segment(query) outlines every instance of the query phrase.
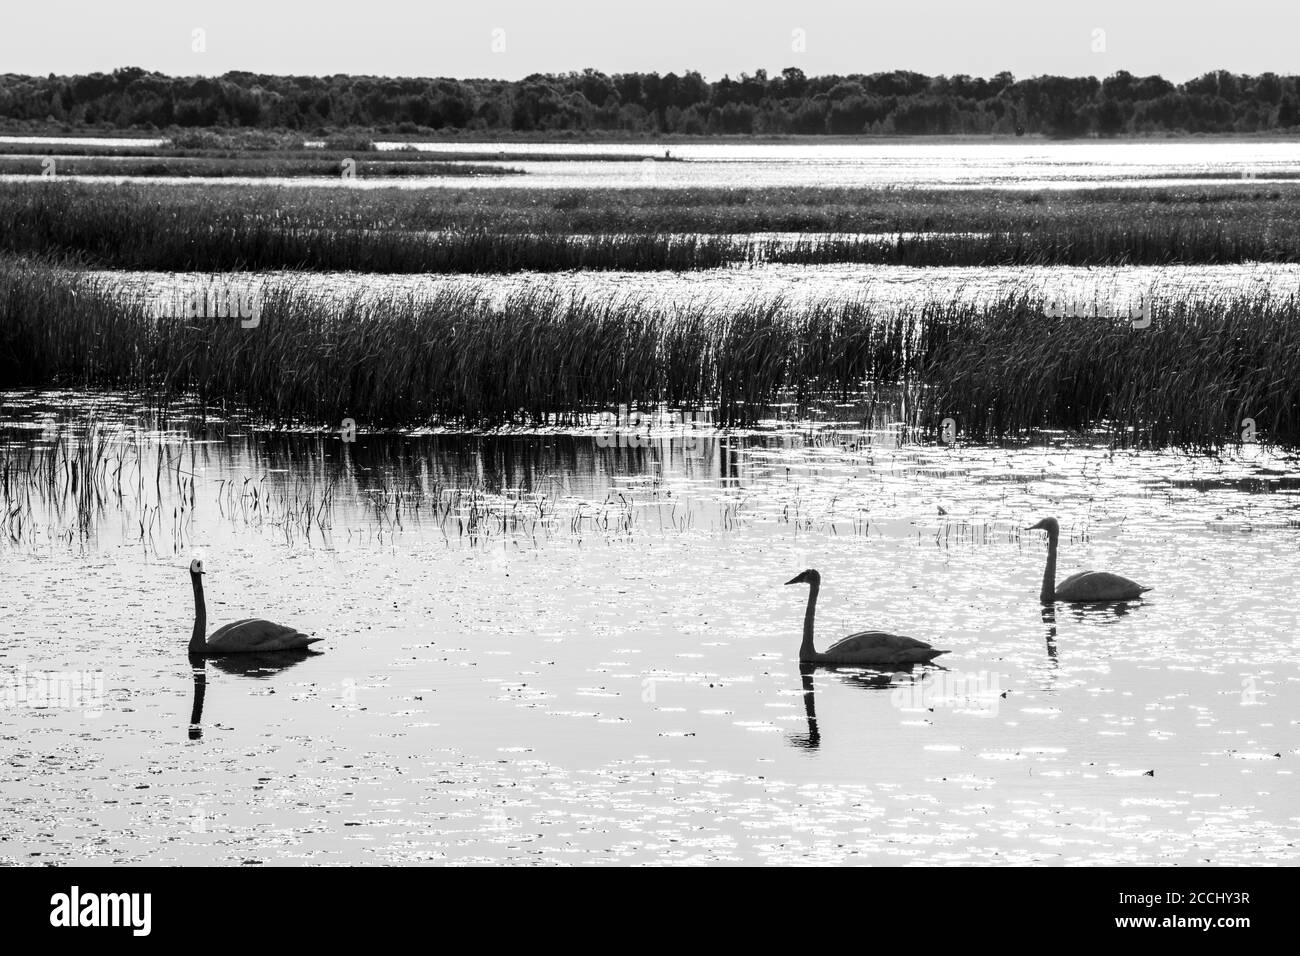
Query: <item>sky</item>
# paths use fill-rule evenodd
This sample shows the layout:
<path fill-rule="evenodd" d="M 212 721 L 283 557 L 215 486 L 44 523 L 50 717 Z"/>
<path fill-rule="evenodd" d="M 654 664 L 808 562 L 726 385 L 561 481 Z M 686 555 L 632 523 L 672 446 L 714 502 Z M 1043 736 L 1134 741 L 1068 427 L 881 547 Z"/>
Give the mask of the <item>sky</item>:
<path fill-rule="evenodd" d="M 698 70 L 708 79 L 796 66 L 809 75 L 859 73 L 905 69 L 930 74 L 991 76 L 1005 69 L 1019 77 L 1042 74 L 1107 76 L 1121 69 L 1140 75 L 1159 74 L 1176 82 L 1213 70 L 1292 73 L 1300 69 L 1295 40 L 1300 13 L 1297 0 L 1180 0 L 891 0 L 751 0 L 725 3 L 706 0 L 647 0 L 640 2 L 577 0 L 315 0 L 286 4 L 269 0 L 121 0 L 48 0 L 39 4 L 12 1 L 0 20 L 0 73 L 73 74 L 136 66 L 173 75 L 216 75 L 236 69 L 260 73 L 520 78 L 536 72 L 564 72 L 591 67 L 605 72 Z"/>

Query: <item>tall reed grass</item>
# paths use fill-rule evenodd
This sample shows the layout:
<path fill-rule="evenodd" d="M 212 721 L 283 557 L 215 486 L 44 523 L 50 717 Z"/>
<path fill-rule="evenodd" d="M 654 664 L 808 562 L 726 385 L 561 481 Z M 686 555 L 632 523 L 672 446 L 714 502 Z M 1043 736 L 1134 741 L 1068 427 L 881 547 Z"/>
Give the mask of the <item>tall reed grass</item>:
<path fill-rule="evenodd" d="M 342 153 L 327 153 L 317 150 L 307 152 L 221 155 L 54 156 L 54 169 L 58 176 L 80 176 L 154 178 L 299 178 L 340 179 L 346 161 L 352 161 L 351 174 L 363 178 L 428 178 L 520 175 L 520 171 L 505 166 L 437 161 L 413 161 L 409 156 L 392 159 L 359 158 Z M 44 172 L 46 157 L 0 155 L 0 175 L 38 175 Z"/>
<path fill-rule="evenodd" d="M 670 308 L 623 300 L 569 299 L 523 291 L 498 304 L 454 288 L 424 297 L 379 294 L 336 299 L 285 282 L 263 292 L 260 325 L 245 329 L 237 319 L 154 318 L 143 301 L 130 301 L 78 274 L 32 261 L 0 261 L 0 386 L 154 390 L 234 403 L 275 420 L 337 423 L 347 416 L 366 426 L 397 426 L 433 422 L 485 425 L 546 422 L 633 406 L 714 407 L 722 424 L 748 423 L 769 414 L 775 401 L 840 398 L 874 388 L 906 389 L 911 424 L 933 427 L 947 417 L 971 437 L 1006 437 L 1041 427 L 1112 428 L 1119 439 L 1161 443 L 1204 444 L 1235 440 L 1252 418 L 1262 439 L 1300 442 L 1300 305 L 1294 296 L 1244 295 L 1226 300 L 1156 301 L 1146 329 L 1112 318 L 1052 318 L 1042 302 L 1015 295 L 985 306 L 943 301 L 887 310 L 859 300 L 796 306 L 761 300 L 722 311 L 704 305 Z"/>
<path fill-rule="evenodd" d="M 91 416 L 76 432 L 55 425 L 48 440 L 31 443 L 7 434 L 0 446 L 0 538 L 16 544 L 35 540 L 43 536 L 70 542 L 93 539 L 109 511 L 119 514 L 134 539 L 154 543 L 165 532 L 170 535 L 173 550 L 178 550 L 188 534 L 194 507 L 194 448 L 172 450 L 163 443 L 145 443 L 120 428 L 111 429 Z"/>
<path fill-rule="evenodd" d="M 1284 444 L 1300 443 L 1300 304 L 1295 295 L 1273 297 L 1263 293 L 1214 298 L 1156 300 L 1150 327 L 1134 328 L 1128 322 L 1106 317 L 1046 317 L 1039 302 L 1012 299 L 987 310 L 954 305 L 931 310 L 923 322 L 943 340 L 929 344 L 923 377 L 932 387 L 925 403 L 930 417 L 951 416 L 966 433 L 999 438 L 1017 435 L 1029 427 L 1116 430 L 1115 440 L 1151 445 L 1205 445 L 1242 440 L 1252 434 Z"/>
<path fill-rule="evenodd" d="M 807 264 L 842 262 L 917 265 L 1226 263 L 1252 261 L 1291 262 L 1300 258 L 1300 187 L 1247 191 L 1227 187 L 1195 197 L 1146 191 L 1130 196 L 1052 198 L 1050 202 L 994 194 L 972 198 L 956 193 L 931 192 L 900 198 L 887 191 L 860 191 L 866 198 L 831 192 L 821 199 L 805 190 L 742 190 L 729 198 L 708 190 L 577 190 L 573 191 L 356 189 L 208 184 L 190 188 L 153 184 L 105 185 L 56 182 L 0 183 L 0 252 L 56 256 L 109 268 L 181 270 L 304 269 L 388 272 L 493 272 L 585 269 L 686 270 L 763 260 Z M 801 242 L 772 243 L 763 234 L 786 230 L 811 234 Z M 815 235 L 817 229 L 852 235 Z"/>
<path fill-rule="evenodd" d="M 309 214 L 285 218 L 274 208 L 205 200 L 213 193 L 203 192 L 178 205 L 146 201 L 129 186 L 107 190 L 81 184 L 31 184 L 34 188 L 17 193 L 0 186 L 0 218 L 7 226 L 0 234 L 0 252 L 71 257 L 86 263 L 112 268 L 215 271 L 288 268 L 405 273 L 440 272 L 506 272 L 520 270 L 628 269 L 633 270 L 714 268 L 752 255 L 750 246 L 717 235 L 611 234 L 584 237 L 560 234 L 497 233 L 476 229 L 434 233 L 333 215 L 328 204 Z"/>
<path fill-rule="evenodd" d="M 333 547 L 332 535 L 382 544 L 404 530 L 429 531 L 475 544 L 500 536 L 536 539 L 557 534 L 623 536 L 635 531 L 642 511 L 657 504 L 656 493 L 640 500 L 615 489 L 587 500 L 562 494 L 557 487 L 540 490 L 493 486 L 480 480 L 466 486 L 429 475 L 429 458 L 409 456 L 409 445 L 395 441 L 370 443 L 368 461 L 384 460 L 385 467 L 370 467 L 348 455 L 327 463 L 320 436 L 313 436 L 314 453 L 291 469 L 270 467 L 253 442 L 249 462 L 264 470 L 255 476 L 218 478 L 215 482 L 216 512 L 231 525 L 271 531 L 288 545 L 321 543 Z M 208 429 L 151 431 L 68 412 L 57 422 L 49 421 L 38 439 L 22 426 L 0 425 L 0 545 L 29 547 L 102 541 L 101 532 L 115 533 L 119 542 L 139 545 L 154 556 L 185 551 L 192 547 L 195 509 L 206 504 L 210 485 L 196 497 L 196 488 L 213 457 Z"/>

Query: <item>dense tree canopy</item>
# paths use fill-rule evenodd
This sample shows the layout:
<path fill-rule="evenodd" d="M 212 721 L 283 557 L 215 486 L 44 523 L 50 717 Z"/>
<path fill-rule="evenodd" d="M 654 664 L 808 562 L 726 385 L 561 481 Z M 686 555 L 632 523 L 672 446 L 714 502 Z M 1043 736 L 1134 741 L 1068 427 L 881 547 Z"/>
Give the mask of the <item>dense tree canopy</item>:
<path fill-rule="evenodd" d="M 8 74 L 0 77 L 0 121 L 95 128 L 250 127 L 307 131 L 358 126 L 399 133 L 451 129 L 484 132 L 608 131 L 641 134 L 997 134 L 1038 133 L 1058 137 L 1135 134 L 1260 132 L 1300 127 L 1300 93 L 1296 76 L 1247 76 L 1217 71 L 1177 85 L 1156 76 L 1138 77 L 1122 71 L 1105 79 L 1043 76 L 1018 80 L 1005 71 L 991 78 L 932 76 L 903 71 L 810 77 L 792 66 L 771 77 L 763 70 L 707 82 L 696 72 L 604 74 L 593 70 L 505 81 L 482 79 L 270 76 L 235 71 L 219 77 L 171 77 L 128 66 L 108 74 L 38 77 Z"/>

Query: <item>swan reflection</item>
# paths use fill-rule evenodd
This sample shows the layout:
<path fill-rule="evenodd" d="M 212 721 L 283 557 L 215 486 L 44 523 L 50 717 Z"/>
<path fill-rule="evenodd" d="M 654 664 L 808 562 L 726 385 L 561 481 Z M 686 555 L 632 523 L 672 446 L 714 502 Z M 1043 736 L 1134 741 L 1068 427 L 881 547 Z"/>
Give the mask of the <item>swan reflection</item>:
<path fill-rule="evenodd" d="M 806 734 L 788 734 L 787 741 L 795 748 L 815 751 L 820 745 L 821 737 L 816 712 L 814 672 L 820 671 L 834 677 L 838 683 L 865 691 L 893 690 L 918 683 L 927 672 L 947 670 L 939 665 L 910 663 L 904 664 L 880 665 L 868 668 L 839 666 L 804 661 L 800 666 L 803 699 L 808 730 Z"/>
<path fill-rule="evenodd" d="M 256 679 L 265 679 L 313 657 L 321 656 L 321 652 L 298 649 L 284 651 L 257 653 L 248 653 L 223 657 L 216 657 L 191 653 L 188 657 L 192 673 L 193 687 L 192 707 L 188 732 L 189 739 L 198 740 L 202 738 L 202 720 L 207 684 L 207 668 L 210 664 L 215 669 L 231 675 Z"/>
<path fill-rule="evenodd" d="M 1045 630 L 1045 640 L 1048 657 L 1052 665 L 1059 665 L 1058 654 L 1056 642 L 1057 633 L 1056 612 L 1054 605 L 1046 605 L 1042 608 L 1041 615 Z"/>

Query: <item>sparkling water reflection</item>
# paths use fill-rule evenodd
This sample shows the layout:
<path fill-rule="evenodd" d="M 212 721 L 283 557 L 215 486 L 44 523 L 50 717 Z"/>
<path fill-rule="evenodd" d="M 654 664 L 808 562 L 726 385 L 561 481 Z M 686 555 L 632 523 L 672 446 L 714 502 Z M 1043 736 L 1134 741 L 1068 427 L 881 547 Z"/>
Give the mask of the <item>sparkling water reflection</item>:
<path fill-rule="evenodd" d="M 11 811 L 0 853 L 3 862 L 301 863 L 492 862 L 1295 863 L 1296 847 L 1297 624 L 1292 583 L 1300 572 L 1299 463 L 1293 454 L 1250 447 L 1216 457 L 1106 449 L 1051 436 L 1016 447 L 925 446 L 900 441 L 898 430 L 806 421 L 728 434 L 655 425 L 636 444 L 601 434 L 331 436 L 265 433 L 240 422 L 149 417 L 126 395 L 96 398 L 98 427 L 141 426 L 108 444 L 97 497 L 56 464 L 53 482 L 33 479 L 32 457 L 85 431 L 82 397 L 7 395 L 1 455 L 7 510 L 26 502 L 25 523 L 4 526 L 0 669 L 7 682 L 3 783 Z M 806 566 L 825 575 L 822 637 L 873 625 L 944 642 L 944 666 L 898 673 L 800 668 L 795 656 L 803 601 L 780 584 Z M 324 653 L 294 662 L 207 662 L 199 680 L 183 649 L 193 615 L 184 568 L 193 550 L 205 552 L 213 622 L 259 613 L 325 636 Z M 1019 529 L 1048 512 L 1063 519 L 1062 570 L 1107 566 L 1157 586 L 1141 604 L 1046 611 L 1035 600 L 1044 543 Z M 14 697 L 19 676 L 102 673 L 101 701 Z"/>
<path fill-rule="evenodd" d="M 381 275 L 350 273 L 305 273 L 288 271 L 226 274 L 99 271 L 88 274 L 103 286 L 145 299 L 154 311 L 176 313 L 178 300 L 214 288 L 227 294 L 254 294 L 269 285 L 283 285 L 326 296 L 429 296 L 445 290 L 467 290 L 499 306 L 515 294 L 550 294 L 565 300 L 593 300 L 643 304 L 667 309 L 696 308 L 719 310 L 778 299 L 792 308 L 819 302 L 865 301 L 892 308 L 913 307 L 925 302 L 991 303 L 1016 295 L 1074 305 L 1091 303 L 1117 311 L 1161 298 L 1195 297 L 1210 300 L 1265 294 L 1284 298 L 1300 294 L 1300 265 L 1252 263 L 1225 265 L 1069 267 L 1064 266 L 922 267 L 854 264 L 792 265 L 768 264 L 679 272 L 578 271 L 558 273 L 518 272 L 488 275 Z"/>
<path fill-rule="evenodd" d="M 668 143 L 592 144 L 487 142 L 379 143 L 380 149 L 408 146 L 435 154 L 483 154 L 509 157 L 508 166 L 526 173 L 526 186 L 535 189 L 602 187 L 706 188 L 815 186 L 830 187 L 912 187 L 1073 189 L 1100 186 L 1193 185 L 1249 179 L 1263 183 L 1294 177 L 1300 169 L 1300 146 L 1292 141 L 1133 141 L 1047 142 L 1032 139 L 1008 143 L 974 140 L 948 141 L 733 143 Z M 214 182 L 287 185 L 333 185 L 341 188 L 484 189 L 520 186 L 517 176 L 430 177 L 426 178 L 341 178 L 149 177 L 153 181 L 189 185 Z M 36 153 L 42 145 L 56 155 L 61 139 L 0 138 L 0 142 L 31 142 Z M 526 159 L 529 154 L 571 155 L 583 158 L 537 161 Z M 109 183 L 128 181 L 129 177 L 60 177 Z M 156 141 L 102 141 L 101 145 L 156 145 Z M 2 176 L 0 180 L 40 180 L 40 176 Z M 500 165 L 500 158 L 470 165 Z M 627 156 L 646 157 L 641 162 L 628 162 Z"/>

